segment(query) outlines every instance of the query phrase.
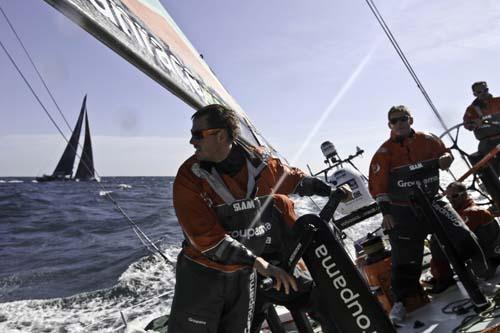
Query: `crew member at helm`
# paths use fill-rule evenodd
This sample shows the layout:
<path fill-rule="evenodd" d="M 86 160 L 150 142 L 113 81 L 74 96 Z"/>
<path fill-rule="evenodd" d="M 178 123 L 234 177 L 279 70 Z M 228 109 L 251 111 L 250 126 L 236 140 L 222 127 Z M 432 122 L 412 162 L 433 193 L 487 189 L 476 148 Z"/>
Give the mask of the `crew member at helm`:
<path fill-rule="evenodd" d="M 275 288 L 289 294 L 298 290 L 297 282 L 293 277 L 278 267 L 269 263 L 264 257 L 275 248 L 278 252 L 282 245 L 276 235 L 284 235 L 281 231 L 295 221 L 293 202 L 284 195 L 293 193 L 328 196 L 331 192 L 330 186 L 315 178 L 306 176 L 301 170 L 287 166 L 264 150 L 244 143 L 238 139 L 239 131 L 239 120 L 235 112 L 223 106 L 214 104 L 201 108 L 192 117 L 191 142 L 196 152 L 180 166 L 174 182 L 173 203 L 179 223 L 185 235 L 185 240 L 177 261 L 175 291 L 168 328 L 168 333 L 207 331 L 211 332 L 242 333 L 250 331 L 254 309 L 257 284 L 255 270 L 260 274 L 275 279 Z"/>
<path fill-rule="evenodd" d="M 472 86 L 473 95 L 476 97 L 470 106 L 466 110 L 463 119 L 464 127 L 469 130 L 474 132 L 475 137 L 479 140 L 478 152 L 470 156 L 471 162 L 475 163 L 478 161 L 493 148 L 500 143 L 500 97 L 493 97 L 490 93 L 486 82 L 480 81 L 474 83 Z M 488 191 L 492 196 L 494 192 L 492 188 L 496 182 L 491 180 L 487 177 L 481 177 Z M 490 162 L 496 174 L 496 179 L 500 174 L 500 158 L 497 157 Z"/>
<path fill-rule="evenodd" d="M 400 322 L 405 316 L 406 312 L 405 305 L 421 298 L 427 299 L 419 283 L 419 278 L 421 274 L 424 241 L 430 231 L 425 222 L 418 219 L 411 207 L 408 198 L 408 192 L 417 180 L 422 182 L 430 192 L 436 194 L 439 188 L 439 170 L 422 171 L 416 179 L 408 179 L 396 172 L 398 168 L 438 158 L 439 169 L 446 169 L 451 165 L 453 158 L 440 139 L 431 133 L 417 132 L 412 129 L 413 119 L 407 107 L 401 105 L 391 107 L 388 113 L 388 125 L 391 131 L 389 139 L 382 144 L 373 157 L 370 165 L 369 178 L 369 190 L 377 202 L 383 215 L 382 227 L 389 232 L 391 248 L 392 268 L 391 284 L 395 303 L 390 313 L 390 317 L 393 322 Z"/>

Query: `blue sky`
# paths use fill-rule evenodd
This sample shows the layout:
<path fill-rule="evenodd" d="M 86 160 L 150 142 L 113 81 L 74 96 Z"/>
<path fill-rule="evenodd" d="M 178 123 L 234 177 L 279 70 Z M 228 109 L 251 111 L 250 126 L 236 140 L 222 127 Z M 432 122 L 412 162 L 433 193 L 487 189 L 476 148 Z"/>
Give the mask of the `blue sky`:
<path fill-rule="evenodd" d="M 358 163 L 365 171 L 374 151 L 388 136 L 386 113 L 391 105 L 406 104 L 413 112 L 416 129 L 442 133 L 441 128 L 363 0 L 317 1 L 266 1 L 228 1 L 161 0 L 167 10 L 266 138 L 296 166 L 306 169 L 306 162 L 316 171 L 324 166 L 319 146 L 325 140 L 333 141 L 343 157 L 353 152 L 358 145 L 366 151 Z M 191 109 L 42 0 L 4 0 L 1 4 L 20 34 L 72 126 L 75 122 L 83 96 L 87 93 L 96 167 L 101 175 L 175 175 L 177 168 L 193 151 L 188 143 Z M 471 101 L 470 84 L 478 80 L 487 80 L 493 95 L 500 95 L 500 3 L 494 0 L 460 1 L 402 1 L 375 1 L 446 122 L 450 125 L 460 122 L 465 108 Z M 12 67 L 4 54 L 0 52 L 0 176 L 33 176 L 52 172 L 66 144 Z M 24 57 L 4 20 L 0 17 L 0 38 L 15 57 L 59 123 L 63 123 Z M 469 152 L 476 146 L 472 135 L 467 133 L 460 139 Z"/>

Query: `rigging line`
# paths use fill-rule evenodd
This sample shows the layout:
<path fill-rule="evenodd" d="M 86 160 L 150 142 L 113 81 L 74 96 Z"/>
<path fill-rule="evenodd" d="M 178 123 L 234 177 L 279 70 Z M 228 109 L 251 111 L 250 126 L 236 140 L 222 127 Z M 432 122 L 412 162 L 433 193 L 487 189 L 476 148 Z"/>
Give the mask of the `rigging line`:
<path fill-rule="evenodd" d="M 0 39 L 0 46 L 4 51 L 15 68 L 30 90 L 47 115 L 53 124 L 57 129 L 67 143 L 69 142 L 68 140 L 62 131 L 49 112 L 43 104 L 33 89 L 34 88 L 30 85 L 25 76 L 20 69 L 17 64 L 14 60 L 11 55 L 5 47 L 2 41 Z"/>
<path fill-rule="evenodd" d="M 98 183 L 98 184 L 105 193 L 106 197 L 112 202 L 117 210 L 124 216 L 127 221 L 132 227 L 134 231 L 140 240 L 143 244 L 149 251 L 154 253 L 151 248 L 155 250 L 158 254 L 168 262 L 173 264 L 173 260 L 163 253 L 148 237 L 139 227 L 124 211 L 120 206 L 109 193 L 106 189 L 102 184 Z M 66 142 L 67 144 L 69 141 L 64 134 L 36 93 L 15 61 L 0 39 L 0 47 L 2 48 L 12 64 L 15 68 L 33 95 L 49 118 L 53 124 L 57 129 Z M 76 154 L 80 159 L 81 157 L 77 152 Z M 89 169 L 87 165 L 83 162 L 85 167 Z M 77 148 L 71 147 L 75 150 Z M 96 173 L 98 175 L 97 170 Z"/>
<path fill-rule="evenodd" d="M 44 79 L 33 60 L 13 25 L 9 19 L 7 15 L 0 5 L 0 10 L 9 26 L 16 37 L 19 43 L 23 49 L 26 55 L 38 76 L 59 112 L 66 124 L 71 133 L 73 131 L 65 116 L 55 99 Z M 85 168 L 89 173 L 92 171 L 85 161 L 81 159 L 81 156 L 75 152 L 79 157 L 81 162 Z M 99 177 L 100 177 L 99 173 L 94 169 L 94 173 Z M 78 142 L 78 146 L 83 150 L 82 145 Z M 70 147 L 74 150 L 76 148 Z M 69 141 L 65 138 L 66 142 Z"/>
<path fill-rule="evenodd" d="M 6 13 L 0 5 L 0 10 L 9 26 L 12 31 L 16 37 L 18 41 L 25 53 L 30 62 L 37 74 L 39 78 L 43 84 L 51 99 L 55 105 L 63 119 L 70 131 L 72 131 L 72 129 L 55 99 L 49 88 L 38 69 L 28 51 L 17 32 L 13 25 L 9 19 Z"/>
<path fill-rule="evenodd" d="M 55 99 L 38 69 L 20 37 L 17 33 L 15 29 L 2 7 L 0 5 L 0 9 L 6 21 L 10 27 L 24 51 L 26 55 L 38 76 L 52 100 L 59 112 L 66 124 L 71 133 L 72 129 L 58 104 Z M 74 153 L 80 158 L 81 162 L 87 171 L 91 172 L 90 168 L 84 160 L 81 160 L 81 156 L 76 152 Z M 99 173 L 94 169 L 94 173 L 99 177 L 100 177 Z M 83 150 L 82 146 L 78 141 L 78 146 Z M 65 139 L 68 144 L 68 141 L 65 137 Z M 70 147 L 74 150 L 76 148 Z"/>
<path fill-rule="evenodd" d="M 365 0 L 365 1 L 377 20 L 380 25 L 405 66 L 414 80 L 417 86 L 420 90 L 438 120 L 445 131 L 449 131 L 447 126 L 424 87 L 413 68 L 400 47 L 396 39 L 380 13 L 373 0 Z M 466 164 L 469 168 L 471 167 L 470 163 L 462 153 L 461 158 Z M 448 137 L 453 141 L 452 135 L 448 132 Z"/>

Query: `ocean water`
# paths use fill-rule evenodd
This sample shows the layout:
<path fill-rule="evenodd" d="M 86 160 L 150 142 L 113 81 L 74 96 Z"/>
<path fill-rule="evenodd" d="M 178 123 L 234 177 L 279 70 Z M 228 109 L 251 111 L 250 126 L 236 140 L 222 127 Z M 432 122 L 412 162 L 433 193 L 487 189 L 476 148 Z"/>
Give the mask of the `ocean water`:
<path fill-rule="evenodd" d="M 0 332 L 124 332 L 143 327 L 151 320 L 169 312 L 175 283 L 175 269 L 173 263 L 169 263 L 148 251 L 135 234 L 125 218 L 119 213 L 104 193 L 108 192 L 132 220 L 170 257 L 175 258 L 180 249 L 182 234 L 176 219 L 172 203 L 172 177 L 105 177 L 100 184 L 83 182 L 60 182 L 36 183 L 30 178 L 0 178 Z M 352 246 L 352 240 L 361 237 L 380 226 L 380 217 L 376 216 L 349 229 L 347 243 Z M 300 198 L 292 195 L 298 215 L 315 212 L 326 202 L 324 198 Z"/>

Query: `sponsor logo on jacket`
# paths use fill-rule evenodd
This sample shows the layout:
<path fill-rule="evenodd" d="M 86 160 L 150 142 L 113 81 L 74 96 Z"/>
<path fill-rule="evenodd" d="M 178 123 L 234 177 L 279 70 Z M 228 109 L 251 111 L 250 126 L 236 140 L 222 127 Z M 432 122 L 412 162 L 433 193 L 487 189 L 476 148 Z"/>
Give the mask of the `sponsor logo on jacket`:
<path fill-rule="evenodd" d="M 437 182 L 439 181 L 439 176 L 437 175 L 438 176 L 433 176 L 428 178 L 424 178 L 422 181 L 418 180 L 412 181 L 398 180 L 397 183 L 398 187 L 403 188 L 405 188 L 414 187 L 415 185 L 423 183 L 425 185 Z"/>
<path fill-rule="evenodd" d="M 249 228 L 234 230 L 230 232 L 231 237 L 235 238 L 236 239 L 240 239 L 244 238 L 249 239 L 254 237 L 258 237 L 264 235 L 267 231 L 271 230 L 272 226 L 271 223 L 265 223 L 265 224 L 257 226 L 253 228 Z"/>
<path fill-rule="evenodd" d="M 421 163 L 417 163 L 415 164 L 409 165 L 409 170 L 413 171 L 423 168 L 423 164 Z"/>
<path fill-rule="evenodd" d="M 236 202 L 232 204 L 233 210 L 236 212 L 245 210 L 250 209 L 255 209 L 255 202 L 252 198 L 252 200 L 242 201 Z"/>

